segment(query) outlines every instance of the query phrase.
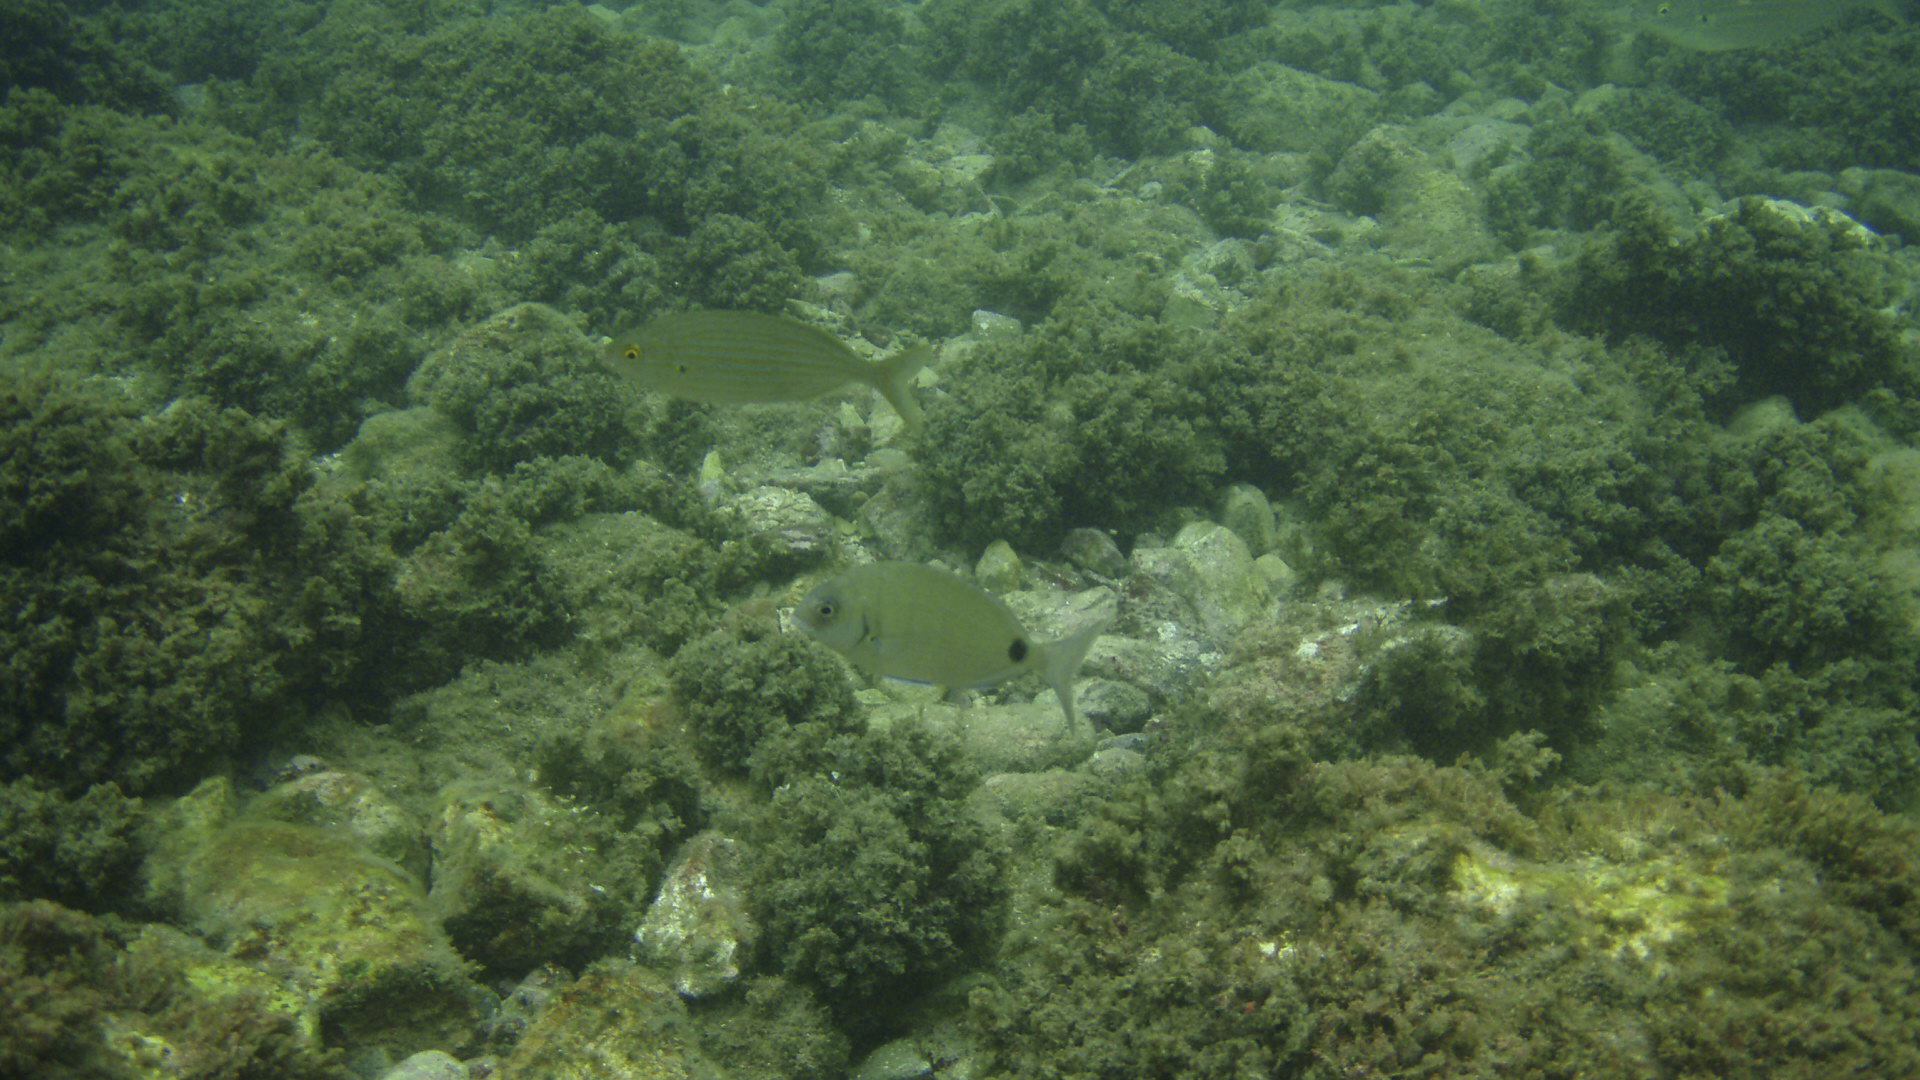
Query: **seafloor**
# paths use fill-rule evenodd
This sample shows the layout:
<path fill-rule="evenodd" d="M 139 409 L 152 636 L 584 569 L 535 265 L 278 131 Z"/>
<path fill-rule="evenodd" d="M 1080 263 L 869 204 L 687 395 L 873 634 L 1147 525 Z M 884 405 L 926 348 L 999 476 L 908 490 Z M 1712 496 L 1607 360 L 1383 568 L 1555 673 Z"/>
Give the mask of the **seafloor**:
<path fill-rule="evenodd" d="M 35 1078 L 1307 1078 L 1920 1077 L 1920 260 L 1920 30 L 1864 3 L 1830 25 L 1740 50 L 1689 51 L 1649 34 L 1626 0 L 920 0 L 642 0 L 626 10 L 506 0 L 0 0 L 0 1077 Z M 1031 677 L 963 699 L 862 677 L 783 617 L 803 593 L 847 566 L 880 558 L 938 562 L 998 594 L 1041 640 L 1107 621 L 1079 681 L 1080 725 Z M 834 331 L 867 357 L 930 341 L 919 433 L 859 385 L 816 401 L 723 408 L 648 394 L 599 367 L 601 338 L 693 306 L 782 312 Z"/>

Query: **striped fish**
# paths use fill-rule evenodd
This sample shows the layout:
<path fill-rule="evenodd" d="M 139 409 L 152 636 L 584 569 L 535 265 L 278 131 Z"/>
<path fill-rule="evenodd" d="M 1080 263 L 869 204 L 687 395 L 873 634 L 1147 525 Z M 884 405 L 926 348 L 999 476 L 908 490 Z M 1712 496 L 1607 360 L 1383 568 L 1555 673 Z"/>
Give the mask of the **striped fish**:
<path fill-rule="evenodd" d="M 1684 48 L 1710 52 L 1765 46 L 1826 26 L 1860 7 L 1875 10 L 1897 21 L 1906 21 L 1897 0 L 1639 0 L 1628 7 L 1629 16 L 1637 26 L 1654 35 Z"/>
<path fill-rule="evenodd" d="M 930 345 L 918 344 L 877 363 L 860 359 L 835 335 L 787 317 L 738 310 L 701 310 L 662 316 L 634 333 L 614 337 L 604 353 L 606 366 L 646 388 L 680 398 L 719 404 L 771 403 L 810 400 L 853 381 L 864 383 L 879 391 L 913 433 L 922 429 L 922 413 L 911 393 L 911 379 L 932 357 Z"/>

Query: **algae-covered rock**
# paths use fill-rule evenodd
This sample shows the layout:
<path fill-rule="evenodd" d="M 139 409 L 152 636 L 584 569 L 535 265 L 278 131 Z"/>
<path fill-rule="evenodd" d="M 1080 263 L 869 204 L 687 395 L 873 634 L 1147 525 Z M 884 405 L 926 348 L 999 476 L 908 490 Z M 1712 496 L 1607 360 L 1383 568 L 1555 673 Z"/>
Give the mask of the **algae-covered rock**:
<path fill-rule="evenodd" d="M 388 1070 L 381 1073 L 378 1080 L 468 1080 L 470 1074 L 465 1064 L 443 1051 L 429 1050 L 411 1055 Z"/>
<path fill-rule="evenodd" d="M 424 826 L 412 814 L 392 801 L 368 777 L 322 767 L 287 779 L 266 790 L 252 805 L 252 812 L 266 818 L 338 830 L 372 853 L 395 863 L 416 880 L 425 881 L 428 873 L 428 853 Z"/>
<path fill-rule="evenodd" d="M 0 982 L 8 1001 L 7 1023 L 0 1025 L 0 1071 L 17 1077 L 141 1080 L 181 1077 L 253 1076 L 305 1080 L 351 1080 L 355 1076 L 322 1049 L 312 1000 L 264 966 L 218 952 L 193 935 L 168 926 L 99 920 L 46 901 L 0 904 Z"/>
<path fill-rule="evenodd" d="M 658 855 L 642 844 L 635 851 L 602 851 L 602 843 L 617 843 L 618 837 L 596 815 L 576 810 L 534 788 L 476 781 L 456 784 L 441 792 L 441 804 L 431 830 L 434 859 L 432 907 L 463 954 L 499 972 L 523 972 L 548 962 L 577 966 L 615 950 L 623 936 L 620 925 L 634 914 Z"/>
<path fill-rule="evenodd" d="M 501 1080 L 710 1080 L 719 1074 L 699 1048 L 698 1037 L 685 1004 L 666 976 L 641 966 L 621 962 L 592 970 L 568 987 L 530 1023 L 520 1041 L 495 1074 Z"/>
<path fill-rule="evenodd" d="M 269 973 L 328 1029 L 361 1045 L 379 1045 L 401 1053 L 458 1043 L 476 1021 L 484 992 L 466 978 L 465 967 L 430 914 L 421 882 L 392 862 L 368 852 L 349 831 L 273 820 L 245 812 L 224 780 L 212 780 L 166 810 L 161 839 L 147 866 L 151 901 L 212 942 L 228 956 Z"/>
<path fill-rule="evenodd" d="M 474 325 L 422 362 L 408 382 L 408 394 L 418 403 L 431 406 L 453 420 L 470 438 L 465 457 L 472 465 L 501 469 L 541 455 L 575 454 L 617 461 L 632 454 L 632 439 L 618 405 L 624 399 L 616 378 L 593 361 L 597 351 L 572 321 L 543 303 L 518 304 Z"/>
<path fill-rule="evenodd" d="M 1740 793 L 1705 798 L 1589 788 L 1548 794 L 1526 778 L 1541 758 L 1514 747 L 1513 768 L 1443 767 L 1406 757 L 1315 764 L 1283 720 L 1244 722 L 1203 711 L 1159 751 L 1153 768 L 1077 804 L 1072 831 L 1032 880 L 1030 922 L 1051 931 L 1012 939 L 996 978 L 973 993 L 971 1016 L 1007 1073 L 1098 1074 L 1101 1064 L 1148 1045 L 1168 1075 L 1258 1070 L 1263 1075 L 1335 1076 L 1393 1072 L 1412 1062 L 1482 1061 L 1488 1053 L 1542 1076 L 1598 1064 L 1608 1075 L 1772 1075 L 1808 1059 L 1807 1038 L 1821 1042 L 1817 1067 L 1904 1075 L 1919 1068 L 1920 995 L 1912 978 L 1914 859 L 1894 849 L 1915 840 L 1914 822 L 1782 776 L 1743 771 Z M 1848 1001 L 1844 1034 L 1835 1036 L 1835 1000 Z"/>
<path fill-rule="evenodd" d="M 1349 82 L 1340 82 L 1263 59 L 1243 69 L 1229 81 L 1225 90 L 1239 106 L 1226 112 L 1222 129 L 1238 144 L 1261 152 L 1334 153 L 1350 144 L 1380 112 L 1380 94 Z"/>
<path fill-rule="evenodd" d="M 1279 524 L 1278 517 L 1271 503 L 1260 489 L 1250 484 L 1229 484 L 1220 497 L 1218 515 L 1220 523 L 1240 537 L 1253 557 L 1258 558 L 1272 551 L 1279 541 Z"/>
<path fill-rule="evenodd" d="M 670 973 L 677 992 L 690 999 L 711 995 L 734 983 L 758 939 L 758 930 L 748 911 L 739 842 L 710 830 L 692 837 L 666 872 L 658 892 L 634 936 L 640 958 Z"/>
<path fill-rule="evenodd" d="M 1183 528 L 1168 548 L 1137 548 L 1132 559 L 1137 573 L 1185 602 L 1193 620 L 1190 629 L 1209 641 L 1222 642 L 1237 629 L 1266 612 L 1272 601 L 1265 577 L 1257 571 L 1245 541 L 1227 527 L 1198 521 Z"/>

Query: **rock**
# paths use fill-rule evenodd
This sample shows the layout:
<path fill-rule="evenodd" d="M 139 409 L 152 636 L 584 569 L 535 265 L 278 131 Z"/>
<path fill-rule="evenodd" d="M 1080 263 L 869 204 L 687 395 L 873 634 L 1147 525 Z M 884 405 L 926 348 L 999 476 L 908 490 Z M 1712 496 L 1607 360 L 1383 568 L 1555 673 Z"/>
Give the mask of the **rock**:
<path fill-rule="evenodd" d="M 1136 750 L 1116 746 L 1097 750 L 1087 761 L 1086 768 L 1092 775 L 1105 779 L 1118 779 L 1142 773 L 1146 766 L 1146 758 Z"/>
<path fill-rule="evenodd" d="M 1326 182 L 1328 193 L 1341 208 L 1378 219 L 1388 242 L 1424 258 L 1436 254 L 1458 264 L 1492 253 L 1496 247 L 1487 228 L 1476 194 L 1452 166 L 1450 155 L 1430 152 L 1416 133 L 1398 124 L 1381 124 L 1350 146 Z"/>
<path fill-rule="evenodd" d="M 1103 729 L 1112 732 L 1135 732 L 1140 730 L 1152 713 L 1152 701 L 1145 690 L 1113 679 L 1094 678 L 1085 680 L 1076 692 L 1077 708 L 1096 730 Z"/>
<path fill-rule="evenodd" d="M 721 1075 L 717 1066 L 703 1056 L 685 1003 L 666 977 L 639 965 L 598 967 L 572 984 L 535 1018 L 511 1054 L 500 1063 L 497 1080 L 702 1080 Z"/>
<path fill-rule="evenodd" d="M 1070 727 L 1050 690 L 1031 704 L 976 705 L 964 711 L 942 706 L 951 713 L 946 719 L 960 735 L 965 754 L 983 773 L 1006 772 L 1036 772 L 1083 761 L 1092 748 L 1092 739 L 1084 724 Z"/>
<path fill-rule="evenodd" d="M 1156 706 L 1176 699 L 1198 685 L 1209 672 L 1220 665 L 1223 656 L 1177 625 L 1170 624 L 1161 628 L 1156 640 L 1103 635 L 1090 652 L 1082 672 L 1123 682 L 1144 690 Z"/>
<path fill-rule="evenodd" d="M 1860 191 L 1851 208 L 1854 215 L 1880 234 L 1897 234 L 1910 243 L 1920 243 L 1920 176 L 1891 169 L 1854 169 L 1843 172 L 1843 183 L 1857 184 Z"/>
<path fill-rule="evenodd" d="M 1005 540 L 997 540 L 989 544 L 976 565 L 975 578 L 977 584 L 995 594 L 1003 594 L 1019 588 L 1024 577 L 1024 567 L 1018 555 Z"/>
<path fill-rule="evenodd" d="M 1050 588 L 1029 589 L 1005 594 L 1002 598 L 1023 626 L 1039 640 L 1054 640 L 1072 634 L 1093 623 L 1109 627 L 1115 623 L 1119 610 L 1119 598 L 1112 588 L 1102 585 L 1069 594 Z"/>
<path fill-rule="evenodd" d="M 1257 572 L 1245 542 L 1226 527 L 1208 522 L 1193 522 L 1182 529 L 1169 547 L 1135 549 L 1134 558 L 1135 573 L 1186 602 L 1199 625 L 1193 628 L 1212 643 L 1224 641 L 1242 626 L 1267 611 L 1273 599 L 1264 577 Z"/>
<path fill-rule="evenodd" d="M 1054 825 L 1065 825 L 1071 822 L 1071 809 L 1090 782 L 1084 773 L 1063 769 L 1051 769 L 1035 773 L 1004 773 L 988 775 L 967 799 L 970 812 L 979 820 L 992 824 L 1004 824 L 1028 818 L 1038 818 Z"/>
<path fill-rule="evenodd" d="M 301 773 L 270 788 L 252 805 L 253 813 L 271 819 L 343 830 L 368 850 L 399 865 L 416 881 L 425 882 L 429 860 L 423 824 L 380 792 L 368 778 L 355 774 L 323 768 Z"/>
<path fill-rule="evenodd" d="M 1258 488 L 1247 484 L 1232 484 L 1223 493 L 1219 513 L 1219 522 L 1242 539 L 1253 556 L 1259 557 L 1274 549 L 1277 537 L 1277 517 L 1270 501 Z"/>
<path fill-rule="evenodd" d="M 464 963 L 433 920 L 420 882 L 393 862 L 370 853 L 349 830 L 271 819 L 239 812 L 228 782 L 211 780 L 159 814 L 158 839 L 147 865 L 149 901 L 229 955 L 267 973 L 324 1017 L 330 1031 L 343 1042 L 404 1053 L 456 1044 L 467 1037 L 484 1010 L 485 990 L 467 980 Z"/>
<path fill-rule="evenodd" d="M 708 830 L 690 838 L 670 868 L 635 935 L 638 958 L 666 971 L 680 995 L 693 1000 L 721 990 L 738 978 L 740 961 L 751 951 L 759 933 L 749 914 L 744 891 L 739 842 Z"/>
<path fill-rule="evenodd" d="M 1081 527 L 1068 533 L 1062 545 L 1062 552 L 1069 561 L 1080 568 L 1096 575 L 1111 578 L 1124 577 L 1128 569 L 1128 561 L 1109 534 L 1101 530 Z"/>
<path fill-rule="evenodd" d="M 575 965 L 603 952 L 617 937 L 624 906 L 617 896 L 621 882 L 602 883 L 589 876 L 598 862 L 596 839 L 585 820 L 540 790 L 500 785 L 456 784 L 446 789 L 430 836 L 435 859 L 431 900 L 446 929 L 462 953 L 489 966 L 510 971 L 526 971 L 550 961 Z"/>
<path fill-rule="evenodd" d="M 1283 596 L 1293 591 L 1300 583 L 1300 576 L 1294 568 L 1277 554 L 1269 552 L 1254 560 L 1254 570 L 1265 583 L 1270 593 L 1275 596 Z"/>
<path fill-rule="evenodd" d="M 503 1052 L 511 1050 L 542 1010 L 552 1003 L 557 992 L 573 980 L 573 975 L 557 965 L 544 965 L 523 978 L 511 991 L 501 998 L 492 1012 L 478 1029 L 482 1045 L 490 1051 Z"/>
<path fill-rule="evenodd" d="M 1221 124 L 1233 143 L 1259 152 L 1334 153 L 1351 141 L 1377 109 L 1378 92 L 1347 82 L 1337 81 L 1270 61 L 1257 61 L 1231 77 L 1225 97 L 1239 106 L 1224 113 Z"/>
<path fill-rule="evenodd" d="M 834 518 L 811 497 L 803 493 L 779 487 L 759 486 L 735 498 L 727 500 L 718 508 L 718 516 L 734 521 L 750 536 L 768 545 L 775 554 L 811 563 L 825 556 L 835 531 Z"/>
<path fill-rule="evenodd" d="M 851 1080 L 914 1080 L 932 1075 L 933 1066 L 926 1056 L 911 1040 L 901 1039 L 883 1045 L 875 1049 L 851 1072 Z"/>
<path fill-rule="evenodd" d="M 1211 633 L 1228 634 L 1267 612 L 1272 600 L 1264 579 L 1256 570 L 1247 544 L 1231 529 L 1208 522 L 1197 522 L 1185 526 L 1173 541 L 1174 550 L 1185 552 L 1192 561 L 1200 587 L 1189 596 Z"/>
<path fill-rule="evenodd" d="M 1020 320 L 1003 314 L 984 309 L 976 309 L 972 314 L 972 336 L 981 341 L 989 341 L 997 339 L 1017 337 L 1024 330 Z"/>
<path fill-rule="evenodd" d="M 468 1069 L 459 1060 L 441 1050 L 428 1050 L 414 1054 L 379 1075 L 379 1080 L 468 1080 Z"/>

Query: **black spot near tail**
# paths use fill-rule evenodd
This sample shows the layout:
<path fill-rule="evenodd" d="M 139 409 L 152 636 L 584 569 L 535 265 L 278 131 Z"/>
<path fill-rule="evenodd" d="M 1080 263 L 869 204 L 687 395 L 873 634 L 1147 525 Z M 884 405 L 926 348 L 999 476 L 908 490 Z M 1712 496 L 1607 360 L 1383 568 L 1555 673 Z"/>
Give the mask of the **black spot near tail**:
<path fill-rule="evenodd" d="M 1015 639 L 1008 648 L 1008 656 L 1012 662 L 1017 663 L 1023 662 L 1029 651 L 1028 644 L 1022 639 Z"/>

